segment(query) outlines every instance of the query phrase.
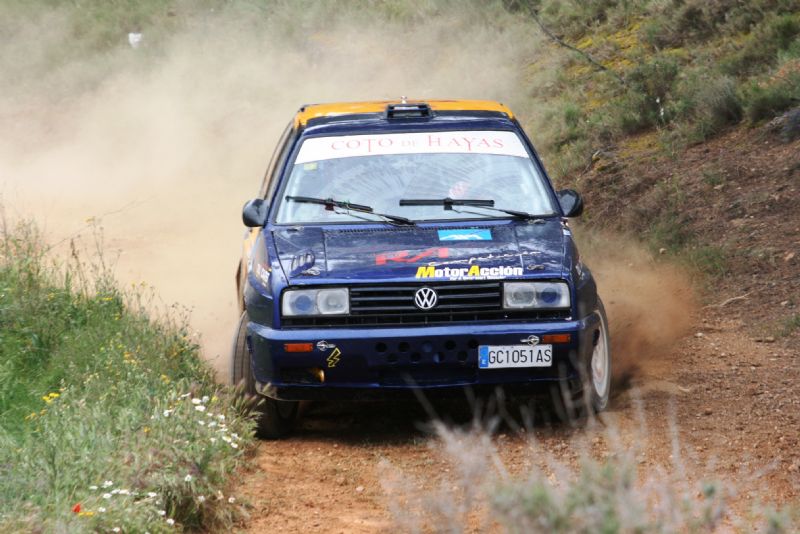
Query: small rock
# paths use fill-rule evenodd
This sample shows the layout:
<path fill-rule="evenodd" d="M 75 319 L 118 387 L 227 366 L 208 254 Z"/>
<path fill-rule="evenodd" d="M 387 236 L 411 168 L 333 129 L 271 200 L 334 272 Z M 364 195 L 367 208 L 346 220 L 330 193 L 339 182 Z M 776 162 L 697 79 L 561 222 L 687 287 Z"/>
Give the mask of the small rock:
<path fill-rule="evenodd" d="M 788 306 L 789 305 L 789 301 L 787 300 L 780 302 L 780 305 L 784 307 Z"/>
<path fill-rule="evenodd" d="M 356 490 L 357 493 L 362 493 L 364 490 L 365 489 L 364 486 L 357 486 L 355 490 Z"/>
<path fill-rule="evenodd" d="M 789 252 L 783 258 L 785 262 L 789 262 L 790 261 L 795 257 L 795 253 L 793 252 Z"/>
<path fill-rule="evenodd" d="M 667 249 L 662 247 L 663 248 L 660 248 L 658 252 L 662 255 L 666 253 L 667 251 Z"/>
<path fill-rule="evenodd" d="M 704 335 L 702 332 L 698 332 L 693 335 L 697 338 L 701 338 L 705 336 Z"/>
<path fill-rule="evenodd" d="M 771 343 L 775 342 L 775 338 L 771 336 L 770 336 L 763 338 L 763 342 L 766 343 Z"/>
<path fill-rule="evenodd" d="M 710 408 L 705 408 L 703 412 L 704 415 L 708 416 L 713 414 L 713 410 Z"/>

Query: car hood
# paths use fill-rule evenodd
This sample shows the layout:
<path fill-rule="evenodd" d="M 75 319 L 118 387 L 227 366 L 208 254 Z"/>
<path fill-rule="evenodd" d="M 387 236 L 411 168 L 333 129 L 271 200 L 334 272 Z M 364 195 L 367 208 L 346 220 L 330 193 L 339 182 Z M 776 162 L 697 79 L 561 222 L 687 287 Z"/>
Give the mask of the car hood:
<path fill-rule="evenodd" d="M 422 279 L 432 281 L 517 278 L 529 275 L 560 277 L 564 270 L 564 227 L 558 219 L 552 219 L 531 223 L 515 222 L 493 226 L 448 228 L 397 227 L 380 229 L 337 229 L 314 227 L 297 227 L 275 230 L 272 234 L 280 265 L 292 284 L 349 282 L 354 280 L 415 281 Z"/>

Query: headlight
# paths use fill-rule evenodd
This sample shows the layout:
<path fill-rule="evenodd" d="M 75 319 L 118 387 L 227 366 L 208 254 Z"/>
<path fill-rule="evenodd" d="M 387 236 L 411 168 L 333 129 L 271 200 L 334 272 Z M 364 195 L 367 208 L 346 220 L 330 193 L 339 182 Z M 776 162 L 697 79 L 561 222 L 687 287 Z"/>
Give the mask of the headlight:
<path fill-rule="evenodd" d="M 560 309 L 569 308 L 571 303 L 568 284 L 558 282 L 507 282 L 503 284 L 504 292 L 504 308 L 518 309 L 523 308 L 550 309 Z"/>
<path fill-rule="evenodd" d="M 347 288 L 333 288 L 331 289 L 291 290 L 286 291 L 283 296 L 282 307 L 282 315 L 287 316 L 330 315 L 349 314 L 349 292 Z"/>

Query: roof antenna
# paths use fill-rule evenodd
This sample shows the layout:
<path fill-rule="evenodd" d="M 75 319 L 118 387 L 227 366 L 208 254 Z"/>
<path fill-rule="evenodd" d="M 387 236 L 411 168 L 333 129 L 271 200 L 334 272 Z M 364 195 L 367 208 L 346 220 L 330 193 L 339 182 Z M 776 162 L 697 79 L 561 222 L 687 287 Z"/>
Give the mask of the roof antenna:
<path fill-rule="evenodd" d="M 401 104 L 406 104 L 408 103 L 407 98 L 406 96 L 400 96 Z"/>

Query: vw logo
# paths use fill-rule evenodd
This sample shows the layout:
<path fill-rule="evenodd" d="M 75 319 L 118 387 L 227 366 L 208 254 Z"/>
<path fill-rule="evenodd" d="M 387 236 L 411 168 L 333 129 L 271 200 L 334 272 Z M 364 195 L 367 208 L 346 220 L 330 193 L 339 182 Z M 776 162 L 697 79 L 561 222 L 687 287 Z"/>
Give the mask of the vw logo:
<path fill-rule="evenodd" d="M 432 288 L 426 287 L 422 287 L 416 291 L 414 298 L 415 305 L 422 310 L 430 310 L 436 305 L 438 298 L 437 293 Z"/>
<path fill-rule="evenodd" d="M 531 335 L 526 338 L 519 340 L 523 343 L 529 344 L 529 345 L 533 346 L 537 345 L 540 341 L 538 337 L 534 335 Z"/>

